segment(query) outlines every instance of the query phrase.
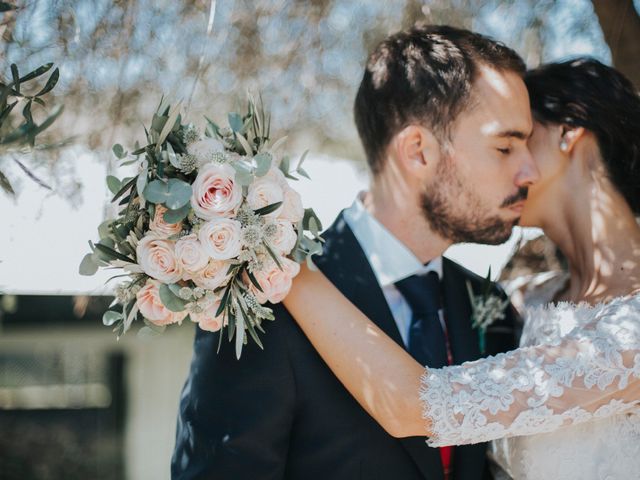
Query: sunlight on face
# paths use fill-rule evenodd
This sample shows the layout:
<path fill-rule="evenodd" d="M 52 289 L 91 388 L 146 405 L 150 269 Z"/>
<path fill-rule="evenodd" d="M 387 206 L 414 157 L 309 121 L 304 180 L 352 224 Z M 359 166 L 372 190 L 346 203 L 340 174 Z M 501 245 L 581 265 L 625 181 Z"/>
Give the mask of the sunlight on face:
<path fill-rule="evenodd" d="M 478 77 L 473 87 L 469 106 L 458 118 L 452 131 L 449 151 L 438 167 L 438 175 L 427 186 L 423 200 L 423 210 L 433 228 L 446 238 L 456 242 L 468 242 L 498 244 L 508 240 L 514 225 L 518 222 L 528 186 L 537 180 L 538 173 L 526 144 L 532 129 L 532 121 L 527 90 L 521 77 L 513 72 L 505 72 L 486 67 L 480 67 Z"/>

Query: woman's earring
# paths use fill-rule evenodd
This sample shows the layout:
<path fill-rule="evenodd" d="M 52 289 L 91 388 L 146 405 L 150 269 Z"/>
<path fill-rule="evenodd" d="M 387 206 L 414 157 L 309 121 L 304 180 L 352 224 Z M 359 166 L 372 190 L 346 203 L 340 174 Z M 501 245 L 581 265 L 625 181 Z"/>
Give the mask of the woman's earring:
<path fill-rule="evenodd" d="M 562 139 L 560 143 L 560 150 L 564 152 L 566 152 L 568 149 L 568 145 L 566 141 L 566 140 Z"/>

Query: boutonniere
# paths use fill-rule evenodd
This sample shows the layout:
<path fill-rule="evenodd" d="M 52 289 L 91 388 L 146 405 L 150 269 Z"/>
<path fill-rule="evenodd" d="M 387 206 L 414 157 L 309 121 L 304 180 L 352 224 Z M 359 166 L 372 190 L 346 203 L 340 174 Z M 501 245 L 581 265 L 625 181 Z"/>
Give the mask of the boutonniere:
<path fill-rule="evenodd" d="M 466 282 L 468 292 L 472 309 L 472 327 L 478 330 L 481 354 L 485 354 L 485 338 L 487 328 L 497 320 L 503 320 L 506 315 L 506 309 L 509 304 L 509 299 L 503 299 L 499 296 L 491 292 L 493 283 L 491 280 L 491 269 L 490 267 L 488 273 L 484 281 L 481 293 L 475 294 L 469 281 Z"/>

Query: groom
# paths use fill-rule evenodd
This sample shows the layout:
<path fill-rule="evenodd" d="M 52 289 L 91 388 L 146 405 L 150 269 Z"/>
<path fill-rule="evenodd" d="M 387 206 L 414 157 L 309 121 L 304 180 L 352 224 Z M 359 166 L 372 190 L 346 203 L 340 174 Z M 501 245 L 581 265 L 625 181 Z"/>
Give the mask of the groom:
<path fill-rule="evenodd" d="M 348 298 L 421 363 L 436 367 L 468 361 L 517 347 L 517 320 L 511 308 L 487 329 L 483 353 L 478 332 L 471 324 L 472 312 L 466 282 L 478 293 L 483 289 L 482 279 L 440 255 L 451 243 L 464 241 L 496 244 L 506 241 L 518 219 L 528 186 L 537 179 L 537 171 L 525 144 L 532 127 L 522 60 L 509 48 L 468 31 L 443 26 L 416 28 L 388 37 L 371 53 L 355 102 L 355 118 L 372 174 L 370 190 L 358 197 L 323 235 L 326 240 L 324 254 L 314 259 L 319 268 Z M 395 439 L 388 435 L 354 400 L 331 373 L 282 305 L 275 305 L 276 321 L 265 324 L 264 352 L 249 342 L 238 362 L 228 344 L 216 355 L 217 334 L 197 330 L 190 374 L 182 393 L 172 471 L 172 479 L 410 480 L 489 479 L 485 444 L 443 449 L 428 449 L 423 438 Z"/>

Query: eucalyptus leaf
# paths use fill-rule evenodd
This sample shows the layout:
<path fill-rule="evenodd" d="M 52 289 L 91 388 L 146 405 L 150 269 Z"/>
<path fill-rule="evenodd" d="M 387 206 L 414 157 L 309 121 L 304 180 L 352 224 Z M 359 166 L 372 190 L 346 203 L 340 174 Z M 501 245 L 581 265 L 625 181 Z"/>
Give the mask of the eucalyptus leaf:
<path fill-rule="evenodd" d="M 252 156 L 253 154 L 253 150 L 249 144 L 246 138 L 240 133 L 234 133 L 234 137 L 242 146 L 245 151 L 247 156 Z"/>
<path fill-rule="evenodd" d="M 111 232 L 110 231 L 110 226 L 113 221 L 114 220 L 109 219 L 102 222 L 98 227 L 98 232 L 99 236 L 101 239 L 109 237 Z"/>
<path fill-rule="evenodd" d="M 164 306 L 168 309 L 173 312 L 180 312 L 184 311 L 186 306 L 186 302 L 172 292 L 168 285 L 162 284 L 159 288 L 159 295 L 162 302 Z"/>
<path fill-rule="evenodd" d="M 145 340 L 154 339 L 161 335 L 161 332 L 159 332 L 146 325 L 142 327 L 141 327 L 136 334 L 138 338 Z"/>
<path fill-rule="evenodd" d="M 111 326 L 120 320 L 123 320 L 123 314 L 120 312 L 115 311 L 111 310 L 108 310 L 103 314 L 102 321 L 105 326 Z"/>
<path fill-rule="evenodd" d="M 176 210 L 172 210 L 170 209 L 166 211 L 163 215 L 164 221 L 170 224 L 175 224 L 181 221 L 187 217 L 191 209 L 191 204 L 189 202 L 182 207 Z"/>
<path fill-rule="evenodd" d="M 1 188 L 7 193 L 11 195 L 15 195 L 15 192 L 12 187 L 10 182 L 6 176 L 1 170 L 0 173 L 0 188 Z"/>
<path fill-rule="evenodd" d="M 190 184 L 177 178 L 171 178 L 168 183 L 168 196 L 165 202 L 165 204 L 169 209 L 174 210 L 180 209 L 182 207 L 189 204 L 192 194 L 192 188 Z"/>
<path fill-rule="evenodd" d="M 112 148 L 112 150 L 114 154 L 118 159 L 122 159 L 126 157 L 127 153 L 124 149 L 122 145 L 118 144 L 114 144 Z"/>
<path fill-rule="evenodd" d="M 109 189 L 114 195 L 118 193 L 118 192 L 122 187 L 121 181 L 116 177 L 112 175 L 108 175 L 106 178 L 106 182 Z"/>
<path fill-rule="evenodd" d="M 154 180 L 146 185 L 144 192 L 144 197 L 149 201 L 157 204 L 161 204 L 165 202 L 168 196 L 168 184 L 161 180 Z"/>
<path fill-rule="evenodd" d="M 177 169 L 181 168 L 180 167 L 180 162 L 171 144 L 172 143 L 167 142 L 166 147 L 166 151 L 168 158 L 170 164 Z"/>
<path fill-rule="evenodd" d="M 259 154 L 254 157 L 257 167 L 255 173 L 256 177 L 262 177 L 268 173 L 271 167 L 273 159 L 272 154 L 264 152 Z"/>
<path fill-rule="evenodd" d="M 147 184 L 147 170 L 145 169 L 138 174 L 136 181 L 136 189 L 140 196 L 145 200 L 144 191 Z"/>
<path fill-rule="evenodd" d="M 87 253 L 83 258 L 79 266 L 79 274 L 85 276 L 92 276 L 98 271 L 99 265 L 94 261 L 94 257 L 93 253 Z"/>
<path fill-rule="evenodd" d="M 242 348 L 244 344 L 245 332 L 245 320 L 242 312 L 238 312 L 236 320 L 236 329 L 235 350 L 236 356 L 238 360 L 240 359 Z"/>
<path fill-rule="evenodd" d="M 243 123 L 241 115 L 235 112 L 232 112 L 228 114 L 228 119 L 229 125 L 232 130 L 237 133 L 241 131 L 243 127 Z"/>
<path fill-rule="evenodd" d="M 135 261 L 128 257 L 101 243 L 96 243 L 95 246 L 96 250 L 109 256 L 114 259 L 118 259 L 130 263 L 136 263 Z"/>

